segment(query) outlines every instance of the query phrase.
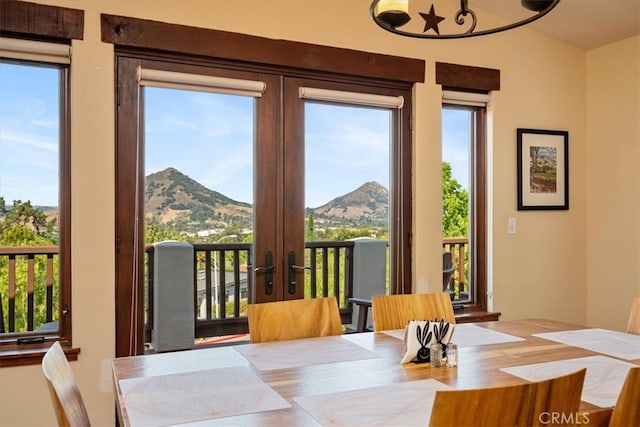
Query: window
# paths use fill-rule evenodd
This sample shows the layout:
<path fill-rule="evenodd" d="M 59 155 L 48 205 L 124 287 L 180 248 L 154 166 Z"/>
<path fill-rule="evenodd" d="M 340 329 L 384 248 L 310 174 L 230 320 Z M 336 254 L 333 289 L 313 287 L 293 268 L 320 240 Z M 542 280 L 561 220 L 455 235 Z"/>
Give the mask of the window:
<path fill-rule="evenodd" d="M 2 125 L 0 132 L 0 247 L 0 298 L 1 302 L 0 335 L 10 343 L 42 342 L 51 339 L 68 340 L 70 330 L 69 273 L 63 266 L 69 255 L 67 242 L 68 228 L 65 222 L 70 206 L 62 202 L 62 194 L 69 191 L 68 177 L 61 173 L 68 162 L 68 143 L 62 130 L 66 120 L 63 113 L 66 99 L 61 88 L 65 87 L 68 65 L 4 59 L 0 60 L 0 121 Z"/>
<path fill-rule="evenodd" d="M 140 131 L 139 110 L 144 113 L 146 100 L 139 98 L 135 71 L 140 67 L 173 73 L 184 73 L 204 78 L 252 80 L 266 83 L 266 91 L 255 100 L 255 130 L 253 148 L 253 197 L 252 262 L 248 269 L 255 291 L 252 302 L 304 297 L 304 272 L 305 220 L 305 115 L 315 115 L 315 111 L 305 111 L 306 101 L 300 97 L 301 88 L 307 88 L 406 100 L 403 108 L 388 109 L 385 116 L 389 118 L 389 163 L 390 223 L 394 225 L 389 232 L 392 293 L 405 293 L 411 290 L 410 251 L 411 215 L 411 89 L 414 81 L 423 81 L 424 61 L 388 57 L 370 58 L 373 54 L 210 30 L 206 30 L 120 17 L 103 15 L 103 40 L 116 44 L 116 57 L 119 95 L 116 158 L 118 172 L 116 178 L 117 288 L 119 310 L 116 316 L 116 356 L 142 353 L 142 315 L 139 305 L 131 303 L 132 295 L 144 295 L 141 276 L 131 271 L 140 271 L 142 244 L 131 246 L 131 242 L 141 242 L 142 230 L 137 225 L 136 214 L 142 212 L 139 195 L 145 192 L 140 186 L 145 177 L 135 166 L 146 142 Z M 203 43 L 184 45 L 185 31 L 190 31 Z M 140 48 L 174 53 L 165 55 L 140 54 Z M 238 327 L 237 318 L 220 321 L 231 328 Z M 119 32 L 123 25 L 143 31 Z M 372 62 L 379 63 L 391 60 L 386 66 L 371 67 Z M 157 35 L 140 40 L 134 34 Z M 247 48 L 242 50 L 234 49 L 240 42 Z M 132 199 L 139 200 L 137 212 Z M 252 52 L 248 58 L 243 52 Z M 137 276 L 138 284 L 131 280 Z"/>
<path fill-rule="evenodd" d="M 69 109 L 70 40 L 82 37 L 83 12 L 75 10 L 20 2 L 1 2 L 0 12 L 3 16 L 0 45 L 0 162 L 0 367 L 38 363 L 52 340 L 59 340 L 67 347 L 66 352 L 71 360 L 77 357 L 78 349 L 71 350 L 71 334 L 70 189 L 70 126 Z M 62 14 L 65 18 L 57 20 L 60 24 L 54 29 L 48 23 Z M 15 352 L 11 357 L 4 357 L 5 350 Z M 21 356 L 15 356 L 16 349 Z"/>
<path fill-rule="evenodd" d="M 487 310 L 487 211 L 487 138 L 486 107 L 491 98 L 487 93 L 500 89 L 500 74 L 498 70 L 443 63 L 436 63 L 436 82 L 443 87 L 442 139 L 443 143 L 443 252 L 452 252 L 454 273 L 443 285 L 444 290 L 452 293 L 454 305 L 470 312 L 483 312 Z"/>
<path fill-rule="evenodd" d="M 305 297 L 315 297 L 319 295 L 337 295 L 342 307 L 349 269 L 349 252 L 341 247 L 339 241 L 348 241 L 364 237 L 376 239 L 380 245 L 389 240 L 390 219 L 389 210 L 389 187 L 393 114 L 392 109 L 370 106 L 328 103 L 309 100 L 304 104 L 305 130 L 304 136 L 305 144 L 305 246 L 316 246 L 324 242 L 335 242 L 336 246 L 324 252 L 319 248 L 309 251 L 305 264 L 311 268 L 305 276 L 305 282 L 312 286 L 305 286 Z M 350 296 L 362 298 L 361 292 L 380 294 L 389 293 L 388 250 L 384 259 L 366 260 L 367 264 L 381 264 L 386 271 L 382 278 L 381 271 L 369 275 L 381 279 L 369 280 L 360 290 L 357 285 Z M 325 277 L 322 262 L 326 262 L 328 272 Z M 363 199 L 363 202 L 351 204 L 350 200 Z M 334 275 L 336 268 L 342 274 Z M 312 271 L 317 275 L 311 280 Z M 354 266 L 354 276 L 358 270 Z"/>
<path fill-rule="evenodd" d="M 443 142 L 443 161 L 442 166 L 443 188 L 443 252 L 448 252 L 452 254 L 453 273 L 447 283 L 443 283 L 443 289 L 452 294 L 454 305 L 462 305 L 484 308 L 484 293 L 486 278 L 481 273 L 485 270 L 477 263 L 484 258 L 485 247 L 477 242 L 485 242 L 485 212 L 479 208 L 485 205 L 485 189 L 479 183 L 484 182 L 484 160 L 476 155 L 484 152 L 485 138 L 477 129 L 484 129 L 483 122 L 485 115 L 484 107 L 461 105 L 444 104 L 442 116 Z"/>
<path fill-rule="evenodd" d="M 0 134 L 0 244 L 2 248 L 0 254 L 0 299 L 2 303 L 0 323 L 0 333 L 21 335 L 32 332 L 48 334 L 60 333 L 60 281 L 58 276 L 60 255 L 59 246 L 60 229 L 59 224 L 59 165 L 63 152 L 60 137 L 60 82 L 65 72 L 63 67 L 22 61 L 12 62 L 0 60 L 0 120 L 2 127 Z"/>

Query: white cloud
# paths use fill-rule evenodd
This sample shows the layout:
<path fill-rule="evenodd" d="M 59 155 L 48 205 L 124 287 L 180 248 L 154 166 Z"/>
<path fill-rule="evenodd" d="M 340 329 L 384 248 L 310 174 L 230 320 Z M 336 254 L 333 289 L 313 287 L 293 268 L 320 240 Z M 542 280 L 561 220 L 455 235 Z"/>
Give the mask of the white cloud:
<path fill-rule="evenodd" d="M 23 132 L 16 132 L 3 125 L 0 134 L 0 196 L 4 197 L 6 202 L 11 203 L 15 200 L 30 200 L 33 204 L 57 206 L 58 202 L 58 142 L 49 137 L 41 136 Z"/>
<path fill-rule="evenodd" d="M 0 131 L 0 142 L 3 148 L 6 148 L 14 150 L 25 150 L 34 148 L 52 153 L 57 156 L 58 150 L 58 144 L 57 139 L 51 137 L 35 135 L 28 133 L 16 132 L 11 129 L 6 129 L 4 125 Z M 28 160 L 21 158 L 20 161 Z"/>

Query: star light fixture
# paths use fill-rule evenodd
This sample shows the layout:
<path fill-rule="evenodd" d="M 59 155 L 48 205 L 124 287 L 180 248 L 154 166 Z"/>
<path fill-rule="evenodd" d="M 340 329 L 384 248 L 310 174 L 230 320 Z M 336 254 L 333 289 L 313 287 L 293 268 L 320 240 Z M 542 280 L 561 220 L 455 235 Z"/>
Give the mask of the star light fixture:
<path fill-rule="evenodd" d="M 370 6 L 370 16 L 376 24 L 387 31 L 404 36 L 429 39 L 450 39 L 470 37 L 496 33 L 519 27 L 532 22 L 544 16 L 557 6 L 561 0 L 521 0 L 521 6 L 534 14 L 528 17 L 504 26 L 497 27 L 479 31 L 475 31 L 477 20 L 475 12 L 468 7 L 468 0 L 460 0 L 460 8 L 453 19 L 455 23 L 461 27 L 461 32 L 440 34 L 439 24 L 448 18 L 437 15 L 433 2 L 428 12 L 418 12 L 425 22 L 423 33 L 407 31 L 398 29 L 409 22 L 412 18 L 409 14 L 409 0 L 373 0 Z"/>

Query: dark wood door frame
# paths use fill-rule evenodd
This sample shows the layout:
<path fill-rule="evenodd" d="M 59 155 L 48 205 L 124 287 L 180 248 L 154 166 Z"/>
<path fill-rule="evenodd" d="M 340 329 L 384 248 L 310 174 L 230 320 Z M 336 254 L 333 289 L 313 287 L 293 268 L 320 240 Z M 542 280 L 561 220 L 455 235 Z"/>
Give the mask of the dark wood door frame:
<path fill-rule="evenodd" d="M 218 73 L 240 70 L 278 79 L 285 71 L 294 76 L 304 76 L 344 83 L 362 83 L 363 79 L 368 81 L 372 88 L 395 90 L 405 97 L 405 107 L 397 113 L 397 126 L 393 131 L 400 143 L 392 148 L 396 160 L 392 193 L 402 192 L 402 196 L 395 196 L 393 239 L 401 254 L 392 259 L 393 293 L 411 293 L 411 132 L 410 125 L 413 82 L 424 82 L 425 62 L 421 60 L 267 38 L 103 14 L 101 18 L 103 41 L 116 45 L 117 81 L 116 96 L 116 232 L 115 241 L 116 263 L 116 356 L 143 353 L 143 312 L 134 308 L 134 301 L 142 298 L 142 276 L 141 259 L 134 254 L 142 254 L 143 240 L 134 236 L 141 231 L 142 209 L 131 188 L 142 194 L 143 181 L 135 173 L 137 130 L 137 123 L 130 119 L 126 124 L 123 118 L 137 117 L 132 96 L 137 95 L 136 80 L 130 76 L 137 66 L 148 61 L 165 61 L 178 68 L 184 63 L 217 68 Z M 276 183 L 274 187 L 255 195 L 254 202 L 274 215 L 269 226 L 253 231 L 265 236 L 282 235 L 285 225 L 282 212 L 278 206 L 283 206 L 285 196 L 282 189 L 288 172 L 280 169 L 267 170 L 274 165 L 266 162 L 254 166 L 258 175 Z M 255 150 L 260 158 L 274 160 L 283 155 L 278 146 L 284 135 L 272 129 L 258 132 Z M 256 103 L 262 120 L 273 120 L 276 129 L 282 129 L 283 111 L 266 106 L 270 96 L 280 96 L 281 90 L 269 91 Z M 281 260 L 286 258 L 284 243 L 274 239 L 272 250 Z M 269 247 L 257 245 L 254 266 L 262 265 L 261 254 Z M 284 283 L 285 268 L 274 270 L 274 281 Z M 137 271 L 132 264 L 134 258 L 139 264 Z M 272 82 L 273 87 L 281 87 L 282 82 Z M 285 296 L 274 292 L 273 298 Z M 275 202 L 275 208 L 271 208 L 270 200 Z"/>

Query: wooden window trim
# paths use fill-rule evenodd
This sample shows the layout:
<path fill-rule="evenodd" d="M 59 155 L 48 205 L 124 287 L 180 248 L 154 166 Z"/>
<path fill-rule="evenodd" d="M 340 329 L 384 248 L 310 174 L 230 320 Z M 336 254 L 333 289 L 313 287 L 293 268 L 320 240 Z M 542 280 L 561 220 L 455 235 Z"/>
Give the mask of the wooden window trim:
<path fill-rule="evenodd" d="M 465 92 L 487 93 L 491 91 L 496 91 L 500 90 L 500 70 L 470 66 L 446 63 L 436 62 L 436 83 L 442 85 L 443 89 L 448 90 L 455 90 Z"/>
<path fill-rule="evenodd" d="M 59 244 L 60 294 L 61 310 L 65 305 L 68 309 L 68 314 L 60 317 L 60 327 L 58 336 L 47 335 L 41 344 L 16 345 L 16 340 L 3 338 L 0 344 L 0 367 L 32 365 L 41 363 L 42 357 L 55 340 L 60 340 L 64 347 L 69 360 L 76 360 L 80 349 L 72 347 L 72 337 L 71 270 L 71 218 L 70 214 L 71 204 L 71 144 L 69 84 L 69 69 L 67 66 L 61 74 L 61 114 L 60 137 L 61 141 L 60 156 L 60 213 L 59 222 L 61 230 Z M 83 39 L 84 11 L 12 0 L 2 0 L 0 4 L 0 35 L 17 38 L 30 39 L 71 44 L 71 39 Z"/>
<path fill-rule="evenodd" d="M 487 311 L 487 305 L 487 202 L 487 181 L 486 158 L 487 152 L 486 129 L 486 108 L 480 108 L 475 111 L 475 138 L 476 142 L 475 147 L 475 169 L 474 180 L 476 189 L 483 189 L 478 194 L 477 190 L 474 198 L 475 208 L 475 222 L 472 228 L 474 235 L 474 240 L 476 249 L 474 257 L 475 261 L 473 265 L 475 272 L 474 278 L 476 290 L 475 299 L 475 305 L 470 305 L 464 308 L 471 311 Z M 482 250 L 477 250 L 477 248 L 482 248 Z"/>
<path fill-rule="evenodd" d="M 483 190 L 474 196 L 475 210 L 475 222 L 471 228 L 474 235 L 474 246 L 484 250 L 475 250 L 475 260 L 473 264 L 473 274 L 475 291 L 475 303 L 465 304 L 464 309 L 470 312 L 486 312 L 487 308 L 487 189 L 487 170 L 486 157 L 487 153 L 486 128 L 486 108 L 474 108 L 475 132 L 475 168 L 474 179 L 475 187 Z M 500 70 L 462 65 L 436 62 L 436 83 L 442 85 L 444 90 L 452 90 L 466 92 L 485 93 L 500 90 Z"/>
<path fill-rule="evenodd" d="M 49 341 L 45 344 L 41 345 L 28 345 L 12 346 L 9 348 L 3 348 L 0 354 L 0 368 L 41 364 L 43 358 L 47 351 L 54 341 Z M 80 348 L 74 348 L 67 344 L 68 343 L 61 342 L 66 356 L 69 361 L 76 361 L 80 352 Z"/>
<path fill-rule="evenodd" d="M 117 46 L 159 51 L 179 52 L 184 54 L 259 64 L 266 64 L 315 72 L 343 74 L 411 83 L 424 82 L 425 76 L 425 60 L 399 57 L 285 40 L 281 40 L 217 30 L 207 29 L 134 18 L 102 14 L 101 19 L 102 31 L 102 41 Z"/>
<path fill-rule="evenodd" d="M 51 40 L 69 41 L 73 39 L 83 39 L 84 19 L 84 11 L 75 9 L 44 5 L 13 0 L 1 0 L 0 5 L 0 35 L 29 38 L 40 38 Z"/>

